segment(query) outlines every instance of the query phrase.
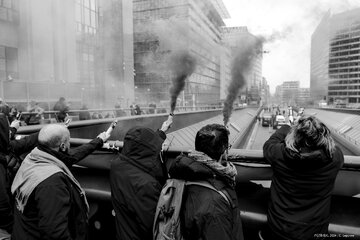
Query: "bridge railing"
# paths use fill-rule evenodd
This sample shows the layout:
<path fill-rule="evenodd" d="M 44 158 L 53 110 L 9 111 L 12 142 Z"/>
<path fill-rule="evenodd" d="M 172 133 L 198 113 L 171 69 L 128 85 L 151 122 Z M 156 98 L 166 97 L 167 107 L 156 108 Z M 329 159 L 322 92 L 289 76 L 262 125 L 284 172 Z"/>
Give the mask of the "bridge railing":
<path fill-rule="evenodd" d="M 80 120 L 80 113 L 89 113 L 90 117 L 89 119 L 110 118 L 134 115 L 132 108 L 100 108 L 98 109 L 79 109 L 66 111 L 68 117 L 75 121 Z M 208 110 L 212 110 L 221 109 L 221 106 L 205 105 L 199 106 L 180 106 L 176 107 L 175 114 L 177 113 L 197 111 Z M 169 113 L 169 109 L 164 107 L 159 107 L 155 108 L 149 107 L 141 107 L 141 114 L 138 115 L 160 114 Z M 56 115 L 60 111 L 54 111 L 45 111 L 41 114 L 45 117 L 40 123 L 48 123 L 52 121 L 50 120 L 56 121 Z M 23 120 L 26 116 L 37 115 L 39 113 L 34 112 L 25 111 L 21 112 Z"/>
<path fill-rule="evenodd" d="M 264 157 L 262 150 L 233 149 L 230 149 L 228 158 L 230 162 L 239 163 L 248 163 L 265 164 L 269 164 Z M 179 147 L 169 146 L 163 145 L 163 153 L 169 157 L 177 156 L 182 153 L 189 153 L 194 151 L 193 147 Z M 343 169 L 358 169 L 360 172 L 360 156 L 355 156 L 346 155 L 344 158 L 344 162 Z M 123 141 L 110 141 L 105 143 L 102 149 L 104 151 L 121 151 L 123 145 Z M 89 139 L 73 138 L 70 140 L 72 146 L 77 146 L 81 145 L 90 141 Z"/>

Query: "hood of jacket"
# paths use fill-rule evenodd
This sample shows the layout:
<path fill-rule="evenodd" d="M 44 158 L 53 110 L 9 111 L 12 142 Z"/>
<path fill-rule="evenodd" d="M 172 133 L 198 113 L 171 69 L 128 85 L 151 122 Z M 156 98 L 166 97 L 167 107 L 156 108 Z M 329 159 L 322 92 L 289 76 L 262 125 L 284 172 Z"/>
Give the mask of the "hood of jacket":
<path fill-rule="evenodd" d="M 123 148 L 120 157 L 130 163 L 148 173 L 158 179 L 162 179 L 166 176 L 162 162 L 161 164 L 160 156 L 160 152 L 162 148 L 162 144 L 167 136 L 164 133 L 162 137 L 159 132 L 156 132 L 149 128 L 143 127 L 134 127 L 129 130 L 125 135 Z"/>
<path fill-rule="evenodd" d="M 0 153 L 8 154 L 9 138 L 9 125 L 8 120 L 6 115 L 2 113 L 0 113 Z"/>
<path fill-rule="evenodd" d="M 299 164 L 306 166 L 308 166 L 308 164 L 304 165 L 303 163 L 309 163 L 313 167 L 319 166 L 319 167 L 324 165 L 332 161 L 332 158 L 328 157 L 324 150 L 322 149 L 313 150 L 311 149 L 301 149 L 300 152 L 295 152 L 286 148 L 285 149 L 285 158 L 290 160 L 291 162 L 292 163 L 296 165 Z"/>

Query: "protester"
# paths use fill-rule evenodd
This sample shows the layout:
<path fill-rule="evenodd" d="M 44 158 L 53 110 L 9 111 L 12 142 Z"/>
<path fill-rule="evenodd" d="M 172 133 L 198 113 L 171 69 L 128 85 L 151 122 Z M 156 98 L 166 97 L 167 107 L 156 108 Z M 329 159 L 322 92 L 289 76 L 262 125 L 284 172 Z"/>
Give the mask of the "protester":
<path fill-rule="evenodd" d="M 87 120 L 91 119 L 91 117 L 89 111 L 85 111 L 89 109 L 88 108 L 86 104 L 83 104 L 80 110 L 82 110 L 79 114 L 79 120 Z"/>
<path fill-rule="evenodd" d="M 148 109 L 149 114 L 153 114 L 156 113 L 156 104 L 154 103 L 150 103 L 149 106 L 149 111 Z"/>
<path fill-rule="evenodd" d="M 0 99 L 0 113 L 2 113 L 6 115 L 7 116 L 9 116 L 10 110 L 10 108 L 8 104 L 1 98 Z"/>
<path fill-rule="evenodd" d="M 263 147 L 264 157 L 268 160 L 272 167 L 274 173 L 270 190 L 270 203 L 268 211 L 268 229 L 262 233 L 264 240 L 273 239 L 280 240 L 284 239 L 291 240 L 301 240 L 314 239 L 317 234 L 324 234 L 328 233 L 328 229 L 330 214 L 331 195 L 334 187 L 334 183 L 337 175 L 344 162 L 344 158 L 340 148 L 336 146 L 331 136 L 330 130 L 321 122 L 316 117 L 301 117 L 292 127 L 285 125 L 275 132 L 265 143 Z"/>
<path fill-rule="evenodd" d="M 30 105 L 27 110 L 29 110 L 27 111 L 34 114 L 30 114 L 30 115 L 26 121 L 26 124 L 29 125 L 33 125 L 40 124 L 40 121 L 44 119 L 44 109 L 40 107 L 38 102 L 32 101 Z"/>
<path fill-rule="evenodd" d="M 69 110 L 69 106 L 68 106 L 64 97 L 60 97 L 58 102 L 55 105 L 53 109 L 55 110 L 53 111 L 57 111 L 59 112 L 55 114 L 56 117 L 58 122 L 64 122 L 67 115 L 67 113 Z"/>
<path fill-rule="evenodd" d="M 75 163 L 79 161 L 101 146 L 109 138 L 109 134 L 103 132 L 96 138 L 89 143 L 70 151 L 70 134 L 68 129 L 63 125 L 51 124 L 43 127 L 40 131 L 38 139 L 39 144 L 24 160 L 16 175 L 11 188 L 11 191 L 15 197 L 15 215 L 14 227 L 12 235 L 12 240 L 34 239 L 38 240 L 43 239 L 87 239 L 88 211 L 88 205 L 84 191 L 69 169 Z"/>
<path fill-rule="evenodd" d="M 0 112 L 0 233 L 7 234 L 11 233 L 13 224 L 13 207 L 11 195 L 10 190 L 12 175 L 17 169 L 19 165 L 20 158 L 16 157 L 24 153 L 30 152 L 37 144 L 37 133 L 30 135 L 19 140 L 14 140 L 14 136 L 16 132 L 20 125 L 18 120 L 13 121 L 10 126 L 6 115 Z"/>
<path fill-rule="evenodd" d="M 242 225 L 235 188 L 235 177 L 237 173 L 235 166 L 231 163 L 227 161 L 227 151 L 229 146 L 228 139 L 229 132 L 223 125 L 215 124 L 209 124 L 200 129 L 196 134 L 195 143 L 195 152 L 188 155 L 181 155 L 173 160 L 168 160 L 167 165 L 169 172 L 170 178 L 181 179 L 188 181 L 206 181 L 217 190 L 223 192 L 227 199 L 226 199 L 218 192 L 203 186 L 195 185 L 186 185 L 180 217 L 182 233 L 185 240 L 199 239 L 216 240 L 238 240 L 243 239 Z"/>
<path fill-rule="evenodd" d="M 112 201 L 115 212 L 116 226 L 116 239 L 127 240 L 152 240 L 152 230 L 154 217 L 158 199 L 163 185 L 167 177 L 165 168 L 160 158 L 160 152 L 164 141 L 166 137 L 165 133 L 169 128 L 172 122 L 172 118 L 169 119 L 163 123 L 161 129 L 156 132 L 146 127 L 134 127 L 127 132 L 124 139 L 124 145 L 121 154 L 119 154 L 117 159 L 112 162 L 110 172 L 110 181 L 112 197 Z"/>

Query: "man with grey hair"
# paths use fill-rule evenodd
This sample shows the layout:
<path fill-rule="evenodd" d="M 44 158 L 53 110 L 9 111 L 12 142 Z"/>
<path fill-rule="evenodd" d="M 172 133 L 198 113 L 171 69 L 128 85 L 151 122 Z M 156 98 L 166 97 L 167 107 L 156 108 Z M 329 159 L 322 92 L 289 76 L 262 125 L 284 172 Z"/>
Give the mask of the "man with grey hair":
<path fill-rule="evenodd" d="M 111 136 L 105 132 L 101 133 L 96 139 L 75 149 L 72 154 L 67 153 L 70 148 L 70 131 L 63 125 L 51 124 L 43 127 L 40 131 L 38 139 L 39 145 L 26 157 L 18 171 L 12 184 L 11 191 L 15 198 L 14 223 L 12 239 L 35 239 L 87 239 L 88 211 L 88 205 L 84 191 L 69 169 L 71 165 L 79 161 L 101 146 Z"/>

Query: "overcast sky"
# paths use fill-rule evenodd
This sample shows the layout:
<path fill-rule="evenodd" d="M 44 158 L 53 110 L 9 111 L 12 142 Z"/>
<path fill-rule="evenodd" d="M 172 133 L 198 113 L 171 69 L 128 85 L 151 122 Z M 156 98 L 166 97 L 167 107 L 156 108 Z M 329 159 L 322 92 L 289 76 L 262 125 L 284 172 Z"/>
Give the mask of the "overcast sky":
<path fill-rule="evenodd" d="M 271 36 L 275 36 L 272 41 L 264 44 L 264 50 L 271 51 L 267 54 L 264 54 L 263 67 L 263 75 L 269 83 L 271 92 L 274 93 L 276 86 L 281 84 L 284 81 L 300 81 L 300 87 L 310 87 L 310 52 L 311 36 L 315 29 L 326 12 L 330 9 L 332 14 L 334 14 L 360 7 L 360 0 L 223 0 L 232 18 L 224 21 L 227 26 L 247 26 L 249 31 L 254 35 Z"/>

